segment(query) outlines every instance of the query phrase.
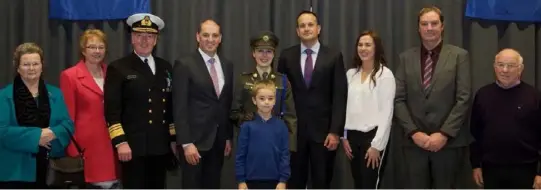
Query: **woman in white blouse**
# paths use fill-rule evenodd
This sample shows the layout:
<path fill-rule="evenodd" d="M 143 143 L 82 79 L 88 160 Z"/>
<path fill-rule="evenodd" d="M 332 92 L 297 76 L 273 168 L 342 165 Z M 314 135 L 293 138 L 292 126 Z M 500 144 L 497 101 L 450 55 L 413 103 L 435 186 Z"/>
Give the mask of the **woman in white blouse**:
<path fill-rule="evenodd" d="M 357 39 L 356 49 L 357 53 L 353 59 L 355 67 L 347 71 L 348 87 L 348 93 L 346 119 L 344 136 L 342 139 L 345 152 L 350 161 L 351 170 L 354 181 L 355 189 L 372 189 L 377 188 L 381 163 L 390 134 L 395 92 L 395 79 L 391 71 L 387 68 L 381 40 L 375 32 L 367 31 L 361 34 Z"/>

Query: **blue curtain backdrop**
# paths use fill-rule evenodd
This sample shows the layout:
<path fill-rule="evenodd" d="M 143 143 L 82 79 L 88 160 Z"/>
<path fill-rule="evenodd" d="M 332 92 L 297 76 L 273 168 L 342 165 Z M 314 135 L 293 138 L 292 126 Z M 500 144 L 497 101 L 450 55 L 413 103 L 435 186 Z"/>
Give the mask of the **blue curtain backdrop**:
<path fill-rule="evenodd" d="M 149 0 L 49 0 L 49 18 L 53 19 L 68 20 L 104 20 L 123 19 L 135 13 L 146 13 L 150 12 L 150 4 Z"/>
<path fill-rule="evenodd" d="M 468 0 L 466 9 L 465 13 L 467 17 L 491 20 L 513 21 L 528 22 L 541 22 L 541 0 Z"/>

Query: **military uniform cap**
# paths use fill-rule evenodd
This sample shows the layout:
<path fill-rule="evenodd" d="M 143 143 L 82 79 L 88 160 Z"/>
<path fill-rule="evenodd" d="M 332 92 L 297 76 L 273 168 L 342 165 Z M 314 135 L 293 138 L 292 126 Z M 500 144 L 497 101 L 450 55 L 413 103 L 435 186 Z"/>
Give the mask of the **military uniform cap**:
<path fill-rule="evenodd" d="M 134 32 L 151 33 L 157 33 L 164 28 L 165 24 L 163 20 L 157 16 L 147 13 L 138 13 L 132 15 L 128 18 L 126 22 L 130 26 L 132 31 Z"/>
<path fill-rule="evenodd" d="M 263 31 L 259 33 L 251 38 L 250 43 L 251 47 L 254 48 L 267 48 L 274 49 L 278 46 L 279 42 L 279 40 L 276 35 L 272 32 L 268 31 Z"/>

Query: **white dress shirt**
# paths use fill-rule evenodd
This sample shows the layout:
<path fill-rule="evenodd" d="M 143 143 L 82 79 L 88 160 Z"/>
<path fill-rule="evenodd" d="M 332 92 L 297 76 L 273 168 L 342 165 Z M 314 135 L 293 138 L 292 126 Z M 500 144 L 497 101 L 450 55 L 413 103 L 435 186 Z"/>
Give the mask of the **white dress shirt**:
<path fill-rule="evenodd" d="M 319 40 L 314 46 L 310 48 L 312 51 L 311 58 L 312 56 L 312 64 L 313 68 L 311 69 L 315 68 L 315 66 L 318 54 L 319 54 L 320 46 Z M 308 49 L 305 45 L 301 43 L 301 70 L 303 77 L 304 75 L 304 71 L 306 63 L 307 54 L 306 54 L 305 50 Z"/>
<path fill-rule="evenodd" d="M 136 53 L 135 53 L 144 63 L 145 58 L 146 60 L 147 58 L 148 64 L 153 74 L 155 74 L 156 70 L 155 62 L 153 56 L 151 55 L 147 56 L 149 57 L 144 57 L 139 55 Z"/>
<path fill-rule="evenodd" d="M 215 59 L 215 68 L 218 76 L 219 90 L 221 92 L 223 88 L 223 86 L 225 82 L 223 71 L 221 66 L 221 62 L 218 55 L 216 54 L 215 53 L 213 57 L 211 57 L 205 53 L 199 48 L 198 49 L 198 50 L 202 57 L 205 62 L 210 75 L 211 64 L 209 62 L 210 59 L 213 58 Z"/>
<path fill-rule="evenodd" d="M 375 76 L 376 86 L 375 86 L 371 79 L 370 75 L 366 78 L 364 82 L 361 82 L 361 75 L 362 69 L 349 69 L 346 73 L 348 84 L 348 91 L 345 130 L 354 130 L 364 132 L 368 132 L 372 130 L 377 126 L 378 127 L 374 138 L 371 142 L 371 147 L 381 151 L 385 149 L 389 139 L 393 114 L 395 93 L 396 89 L 395 79 L 393 73 L 386 67 L 382 66 Z M 346 138 L 346 133 L 343 134 Z"/>

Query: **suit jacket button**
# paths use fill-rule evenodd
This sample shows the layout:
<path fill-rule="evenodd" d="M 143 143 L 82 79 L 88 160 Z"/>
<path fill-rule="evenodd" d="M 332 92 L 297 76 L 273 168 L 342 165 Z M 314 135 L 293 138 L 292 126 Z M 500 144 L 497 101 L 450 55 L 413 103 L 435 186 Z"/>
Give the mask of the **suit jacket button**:
<path fill-rule="evenodd" d="M 152 124 L 152 120 L 149 120 L 149 124 Z"/>

